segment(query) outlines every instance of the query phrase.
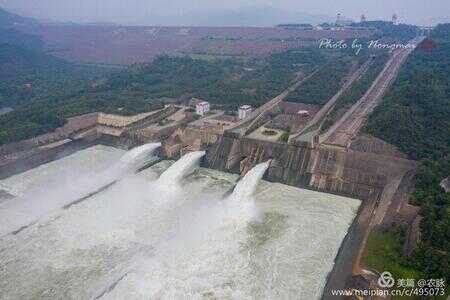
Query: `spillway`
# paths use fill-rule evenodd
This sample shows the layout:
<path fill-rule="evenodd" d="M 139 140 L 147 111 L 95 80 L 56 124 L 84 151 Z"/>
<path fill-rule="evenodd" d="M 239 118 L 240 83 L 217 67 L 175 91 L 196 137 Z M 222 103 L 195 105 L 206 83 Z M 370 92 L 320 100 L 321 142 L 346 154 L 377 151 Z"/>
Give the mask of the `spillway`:
<path fill-rule="evenodd" d="M 201 158 L 205 155 L 205 151 L 193 151 L 195 152 L 190 152 L 184 155 L 163 173 L 158 180 L 158 184 L 162 187 L 166 187 L 168 189 L 177 189 L 179 183 L 182 178 L 189 174 L 193 172 L 198 165 Z"/>
<path fill-rule="evenodd" d="M 255 167 L 250 170 L 236 186 L 232 194 L 233 198 L 241 199 L 251 197 L 254 193 L 256 191 L 257 185 L 261 179 L 264 175 L 269 166 L 270 162 L 265 162 L 255 166 Z"/>
<path fill-rule="evenodd" d="M 34 224 L 15 235 L 7 235 L 0 238 L 0 299 L 15 299 L 262 299 L 319 299 L 339 247 L 360 205 L 358 200 L 260 181 L 268 165 L 258 165 L 239 180 L 238 176 L 198 167 L 198 163 L 204 153 L 193 153 L 173 163 L 164 161 L 137 174 L 131 174 L 104 191 L 82 202 Z M 89 160 L 96 156 L 103 168 L 121 158 L 123 152 L 114 148 L 96 146 L 79 152 L 65 160 L 63 164 L 80 166 L 78 177 L 90 174 L 89 168 L 99 169 Z M 19 186 L 23 176 L 8 179 L 0 184 L 13 188 Z M 241 208 L 246 203 L 252 203 L 260 217 L 254 218 Z M 27 174 L 28 186 L 39 179 L 39 172 Z M 180 189 L 176 194 L 160 187 L 175 184 Z M 223 197 L 235 185 L 232 196 Z M 169 201 L 158 201 L 161 197 Z"/>
<path fill-rule="evenodd" d="M 194 169 L 198 164 L 201 158 L 205 155 L 205 151 L 197 151 L 193 152 L 190 152 L 184 155 L 164 172 L 159 179 L 160 184 L 164 185 L 165 184 L 169 184 L 173 182 L 178 182 L 183 177 L 194 171 Z"/>
<path fill-rule="evenodd" d="M 157 149 L 161 147 L 161 143 L 151 143 L 136 147 L 132 149 L 127 152 L 120 158 L 119 162 L 114 165 L 113 169 L 118 174 L 117 177 L 126 175 L 131 172 L 134 172 L 144 166 L 150 159 Z"/>
<path fill-rule="evenodd" d="M 98 191 L 118 180 L 134 172 L 147 163 L 154 153 L 161 145 L 160 143 L 151 143 L 133 149 L 123 154 L 121 150 L 109 148 L 105 152 L 106 158 L 95 156 L 96 149 L 104 149 L 104 146 L 97 146 L 86 151 L 77 153 L 4 180 L 2 184 L 7 191 L 12 191 L 17 197 L 11 200 L 0 203 L 0 236 L 17 232 L 35 222 L 47 214 L 54 212 Z"/>

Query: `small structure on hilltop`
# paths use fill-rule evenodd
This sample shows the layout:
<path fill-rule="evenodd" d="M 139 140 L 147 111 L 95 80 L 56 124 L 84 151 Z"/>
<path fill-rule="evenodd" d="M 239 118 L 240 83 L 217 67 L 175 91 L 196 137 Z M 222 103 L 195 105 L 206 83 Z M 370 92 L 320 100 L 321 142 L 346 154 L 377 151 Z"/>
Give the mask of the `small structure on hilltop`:
<path fill-rule="evenodd" d="M 399 25 L 399 20 L 397 14 L 393 14 L 392 19 L 393 26 L 394 25 Z"/>
<path fill-rule="evenodd" d="M 296 113 L 302 117 L 309 117 L 309 111 L 307 110 L 300 110 Z"/>
<path fill-rule="evenodd" d="M 314 25 L 314 30 L 319 31 L 324 30 L 324 27 L 320 25 L 316 25 L 315 27 Z"/>
<path fill-rule="evenodd" d="M 342 20 L 342 16 L 341 13 L 337 13 L 335 25 L 337 26 L 341 26 L 342 24 L 341 25 Z"/>
<path fill-rule="evenodd" d="M 244 106 L 239 107 L 238 112 L 238 116 L 241 120 L 246 118 L 252 111 L 252 107 L 249 105 L 242 105 Z"/>
<path fill-rule="evenodd" d="M 203 116 L 207 114 L 210 110 L 210 104 L 208 102 L 204 101 L 197 104 L 196 105 L 196 113 L 201 116 Z"/>
<path fill-rule="evenodd" d="M 28 83 L 24 84 L 24 87 L 25 91 L 30 92 L 33 90 L 33 86 L 32 83 Z"/>

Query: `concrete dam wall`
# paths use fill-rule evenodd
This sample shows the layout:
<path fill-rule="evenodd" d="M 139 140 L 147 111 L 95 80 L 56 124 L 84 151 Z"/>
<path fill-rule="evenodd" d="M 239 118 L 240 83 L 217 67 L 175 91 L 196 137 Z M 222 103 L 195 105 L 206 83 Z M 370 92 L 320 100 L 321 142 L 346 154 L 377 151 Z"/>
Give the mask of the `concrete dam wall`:
<path fill-rule="evenodd" d="M 401 179 L 407 171 L 415 168 L 415 163 L 402 158 L 357 151 L 349 149 L 323 145 L 313 148 L 308 144 L 290 144 L 256 140 L 245 137 L 240 138 L 226 134 L 220 138 L 219 142 L 210 148 L 206 157 L 208 167 L 224 171 L 245 173 L 256 164 L 272 159 L 272 163 L 266 175 L 267 180 L 305 188 L 309 188 L 321 191 L 354 197 L 362 200 L 371 199 L 378 200 L 387 184 L 394 179 Z"/>

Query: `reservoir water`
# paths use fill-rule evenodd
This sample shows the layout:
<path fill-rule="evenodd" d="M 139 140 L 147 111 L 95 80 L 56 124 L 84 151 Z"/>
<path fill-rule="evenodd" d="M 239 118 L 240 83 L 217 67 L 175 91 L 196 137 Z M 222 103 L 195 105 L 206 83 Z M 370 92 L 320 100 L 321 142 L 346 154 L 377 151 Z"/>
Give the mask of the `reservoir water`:
<path fill-rule="evenodd" d="M 1 237 L 0 242 L 0 299 L 307 299 L 319 299 L 341 243 L 358 210 L 359 200 L 306 190 L 260 180 L 269 165 L 264 163 L 257 166 L 241 179 L 235 175 L 197 167 L 204 152 L 189 153 L 176 162 L 164 161 L 135 174 L 137 170 L 148 162 L 158 145 L 153 144 L 131 153 L 105 146 L 96 146 L 1 181 L 0 186 L 17 197 L 0 202 Z"/>

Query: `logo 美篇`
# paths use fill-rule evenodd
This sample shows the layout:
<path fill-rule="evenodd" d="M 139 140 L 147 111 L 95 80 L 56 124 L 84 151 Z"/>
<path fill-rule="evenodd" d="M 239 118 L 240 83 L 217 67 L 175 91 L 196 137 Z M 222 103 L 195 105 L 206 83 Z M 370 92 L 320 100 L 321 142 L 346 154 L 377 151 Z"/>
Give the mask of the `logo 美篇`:
<path fill-rule="evenodd" d="M 388 272 L 386 271 L 382 273 L 378 279 L 378 285 L 383 288 L 390 288 L 394 286 L 395 282 L 395 280 L 390 272 Z"/>

